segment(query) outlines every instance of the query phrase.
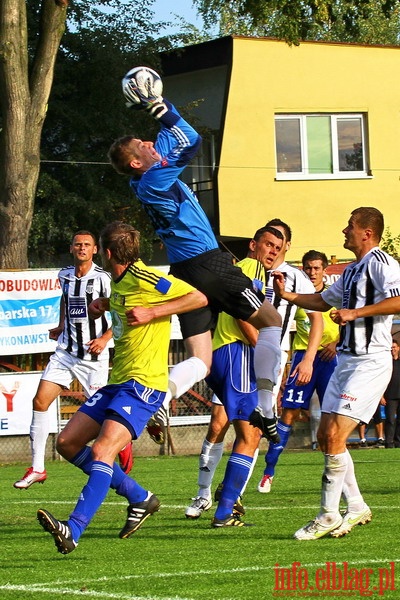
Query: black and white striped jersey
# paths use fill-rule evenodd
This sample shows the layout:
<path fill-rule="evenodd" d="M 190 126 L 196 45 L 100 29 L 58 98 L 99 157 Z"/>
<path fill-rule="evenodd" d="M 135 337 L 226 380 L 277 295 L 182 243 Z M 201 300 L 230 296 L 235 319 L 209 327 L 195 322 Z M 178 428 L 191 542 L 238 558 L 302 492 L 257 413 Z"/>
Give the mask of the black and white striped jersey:
<path fill-rule="evenodd" d="M 84 276 L 80 278 L 75 275 L 75 266 L 69 266 L 61 269 L 58 275 L 65 307 L 65 313 L 64 328 L 58 339 L 58 346 L 73 356 L 86 360 L 109 359 L 109 353 L 108 348 L 113 344 L 109 342 L 99 358 L 88 353 L 86 344 L 91 340 L 103 335 L 111 325 L 111 319 L 107 313 L 101 318 L 95 320 L 90 318 L 88 314 L 88 307 L 93 300 L 99 297 L 109 297 L 111 278 L 109 273 L 93 263 L 89 272 Z"/>
<path fill-rule="evenodd" d="M 353 263 L 346 267 L 341 277 L 320 295 L 330 305 L 339 308 L 353 309 L 377 303 L 387 298 L 400 296 L 400 268 L 397 261 L 378 247 L 371 249 L 359 262 Z M 340 341 L 337 347 L 339 351 L 348 352 L 355 355 L 361 355 L 385 351 L 390 351 L 392 338 L 391 330 L 393 314 L 373 317 L 359 318 L 341 327 Z"/>
<path fill-rule="evenodd" d="M 273 289 L 273 278 L 270 274 L 275 270 L 281 272 L 285 279 L 285 291 L 304 294 L 311 294 L 315 293 L 314 285 L 305 273 L 298 268 L 284 262 L 280 266 L 276 267 L 272 270 L 267 271 L 266 278 L 266 297 L 273 305 L 281 316 L 282 320 L 281 350 L 287 352 L 290 350 L 290 330 L 297 309 L 296 305 L 276 296 Z"/>

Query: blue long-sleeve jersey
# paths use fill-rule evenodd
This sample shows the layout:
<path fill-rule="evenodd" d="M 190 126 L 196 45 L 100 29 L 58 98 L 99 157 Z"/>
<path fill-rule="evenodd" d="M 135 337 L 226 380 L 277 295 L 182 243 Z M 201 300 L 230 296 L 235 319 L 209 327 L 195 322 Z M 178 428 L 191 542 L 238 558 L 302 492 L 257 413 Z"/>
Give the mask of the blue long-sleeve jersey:
<path fill-rule="evenodd" d="M 153 165 L 149 170 L 139 177 L 131 177 L 130 184 L 151 220 L 154 228 L 166 247 L 169 261 L 173 263 L 188 259 L 218 247 L 218 243 L 213 233 L 207 217 L 191 189 L 178 178 L 180 174 L 196 153 L 201 143 L 201 137 L 179 114 L 173 105 L 166 101 L 169 110 L 160 118 L 161 128 L 155 143 L 155 148 L 162 159 Z"/>

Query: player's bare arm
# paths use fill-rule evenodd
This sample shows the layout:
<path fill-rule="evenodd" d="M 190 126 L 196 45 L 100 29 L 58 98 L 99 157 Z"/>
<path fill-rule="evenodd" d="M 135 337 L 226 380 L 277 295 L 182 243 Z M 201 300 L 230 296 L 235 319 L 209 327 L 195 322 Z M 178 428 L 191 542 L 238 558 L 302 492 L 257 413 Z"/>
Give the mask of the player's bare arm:
<path fill-rule="evenodd" d="M 208 301 L 205 295 L 197 290 L 195 290 L 178 299 L 172 300 L 156 306 L 146 307 L 137 306 L 126 311 L 127 321 L 128 325 L 133 326 L 142 325 L 147 323 L 154 319 L 167 316 L 189 312 L 198 308 L 202 308 L 208 304 Z"/>
<path fill-rule="evenodd" d="M 112 337 L 112 328 L 110 327 L 103 335 L 97 338 L 91 339 L 87 345 L 88 347 L 88 351 L 92 354 L 100 354 L 105 348 L 107 344 Z"/>
<path fill-rule="evenodd" d="M 359 308 L 351 309 L 335 309 L 331 310 L 330 315 L 333 321 L 339 325 L 344 326 L 347 322 L 356 320 L 357 318 L 361 318 L 373 316 L 396 314 L 400 311 L 400 297 L 388 298 L 375 304 L 367 305 Z"/>
<path fill-rule="evenodd" d="M 325 312 L 332 308 L 332 307 L 323 300 L 321 294 L 317 293 L 309 294 L 301 294 L 285 291 L 284 287 L 285 283 L 284 277 L 282 273 L 278 271 L 274 271 L 273 274 L 274 279 L 273 284 L 274 288 L 274 292 L 282 298 L 299 306 L 306 309 L 319 311 L 321 312 Z"/>
<path fill-rule="evenodd" d="M 49 330 L 49 338 L 53 340 L 57 341 L 64 328 L 65 312 L 65 303 L 64 298 L 65 297 L 61 296 L 60 306 L 59 321 L 58 326 Z"/>
<path fill-rule="evenodd" d="M 103 316 L 104 312 L 109 311 L 109 298 L 105 298 L 101 297 L 96 299 L 91 302 L 88 308 L 88 312 L 91 319 L 96 319 L 100 317 Z"/>
<path fill-rule="evenodd" d="M 49 330 L 49 338 L 53 340 L 57 341 L 57 340 L 59 336 L 62 332 L 63 331 L 63 327 L 62 326 L 58 326 Z"/>
<path fill-rule="evenodd" d="M 324 326 L 322 316 L 320 312 L 315 312 L 307 314 L 310 320 L 311 326 L 307 349 L 304 354 L 303 358 L 296 367 L 291 374 L 291 376 L 297 375 L 296 384 L 297 386 L 305 385 L 310 382 L 313 371 L 313 364 L 322 336 Z"/>
<path fill-rule="evenodd" d="M 327 362 L 329 362 L 335 358 L 336 354 L 336 347 L 338 340 L 335 341 L 330 343 L 323 347 L 319 354 L 321 360 Z"/>
<path fill-rule="evenodd" d="M 255 347 L 258 337 L 258 330 L 249 323 L 245 321 L 238 319 L 237 322 L 239 327 L 241 331 L 248 341 L 251 346 Z"/>

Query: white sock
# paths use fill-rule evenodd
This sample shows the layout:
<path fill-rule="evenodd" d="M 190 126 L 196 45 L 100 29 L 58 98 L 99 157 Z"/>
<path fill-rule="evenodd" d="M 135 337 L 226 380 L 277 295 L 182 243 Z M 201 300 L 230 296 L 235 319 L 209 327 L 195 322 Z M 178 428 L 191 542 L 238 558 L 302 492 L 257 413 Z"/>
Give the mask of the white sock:
<path fill-rule="evenodd" d="M 257 381 L 258 393 L 258 404 L 261 408 L 265 417 L 270 418 L 274 417 L 273 405 L 274 405 L 273 389 L 279 374 L 281 359 L 280 340 L 281 342 L 281 327 L 264 327 L 260 329 L 258 339 L 255 347 L 254 358 L 254 367 Z"/>
<path fill-rule="evenodd" d="M 211 498 L 211 486 L 216 468 L 223 455 L 224 443 L 212 443 L 205 439 L 203 443 L 199 460 L 198 485 L 199 486 L 198 495 L 206 499 Z"/>
<path fill-rule="evenodd" d="M 311 442 L 317 442 L 317 433 L 319 426 L 321 418 L 321 414 L 320 403 L 317 395 L 314 394 L 311 399 L 309 408 L 310 420 L 310 424 Z"/>
<path fill-rule="evenodd" d="M 247 487 L 249 481 L 251 477 L 254 470 L 255 465 L 257 461 L 259 453 L 259 448 L 257 448 L 253 456 L 253 460 L 250 469 L 246 480 L 240 492 L 241 497 L 244 493 Z"/>
<path fill-rule="evenodd" d="M 173 396 L 173 394 L 170 387 L 170 381 L 169 383 L 169 387 L 166 393 L 166 395 L 164 400 L 161 406 L 165 409 L 166 412 L 168 415 L 170 402 Z"/>
<path fill-rule="evenodd" d="M 346 454 L 348 455 L 348 459 L 347 470 L 345 476 L 343 488 L 343 496 L 347 505 L 347 510 L 350 512 L 360 512 L 364 507 L 365 503 L 360 491 L 358 485 L 355 475 L 354 463 L 350 453 L 346 448 Z"/>
<path fill-rule="evenodd" d="M 49 416 L 48 411 L 37 411 L 33 410 L 33 414 L 30 429 L 31 448 L 32 456 L 32 466 L 34 471 L 43 472 L 45 469 L 44 463 L 46 444 L 49 433 Z"/>
<path fill-rule="evenodd" d="M 204 379 L 207 373 L 207 367 L 203 361 L 196 357 L 190 357 L 190 358 L 179 363 L 173 366 L 169 374 L 169 388 L 171 391 L 172 397 L 178 398 L 192 387 L 196 383 Z"/>
<path fill-rule="evenodd" d="M 329 523 L 340 515 L 339 509 L 344 480 L 346 474 L 348 462 L 348 454 L 346 452 L 334 455 L 325 454 L 325 468 L 323 473 L 322 482 L 321 507 L 321 511 L 319 515 L 325 522 Z"/>

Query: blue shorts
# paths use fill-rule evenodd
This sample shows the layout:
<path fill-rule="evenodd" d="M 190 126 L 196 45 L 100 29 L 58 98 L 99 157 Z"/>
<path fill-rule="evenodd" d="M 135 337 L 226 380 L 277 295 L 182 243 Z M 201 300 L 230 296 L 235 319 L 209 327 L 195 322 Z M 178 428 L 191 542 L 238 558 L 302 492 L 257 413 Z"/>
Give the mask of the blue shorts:
<path fill-rule="evenodd" d="M 210 374 L 206 379 L 207 383 L 222 402 L 227 413 L 229 421 L 236 419 L 248 421 L 249 416 L 257 405 L 257 392 L 256 379 L 254 371 L 254 349 L 248 345 L 238 341 L 221 347 L 213 352 L 212 364 Z"/>
<path fill-rule="evenodd" d="M 301 409 L 308 410 L 312 395 L 316 390 L 321 405 L 329 381 L 337 365 L 337 360 L 336 356 L 332 361 L 324 361 L 320 359 L 318 351 L 313 363 L 313 371 L 311 379 L 308 384 L 300 386 L 296 385 L 296 377 L 289 376 L 287 380 L 281 402 L 282 408 L 295 409 Z M 290 372 L 293 372 L 294 369 L 304 357 L 305 350 L 294 351 Z"/>
<path fill-rule="evenodd" d="M 140 435 L 145 427 L 149 419 L 158 409 L 161 405 L 165 397 L 166 393 L 146 387 L 132 379 L 127 382 L 120 384 L 111 384 L 105 386 L 87 400 L 79 409 L 101 425 L 107 419 L 116 420 L 124 425 L 131 433 L 133 439 L 137 439 Z"/>

